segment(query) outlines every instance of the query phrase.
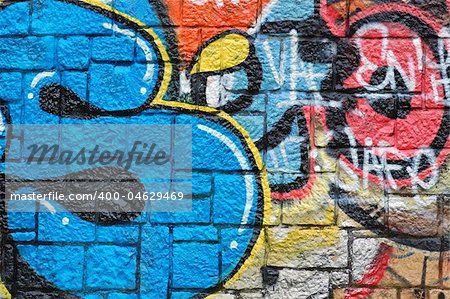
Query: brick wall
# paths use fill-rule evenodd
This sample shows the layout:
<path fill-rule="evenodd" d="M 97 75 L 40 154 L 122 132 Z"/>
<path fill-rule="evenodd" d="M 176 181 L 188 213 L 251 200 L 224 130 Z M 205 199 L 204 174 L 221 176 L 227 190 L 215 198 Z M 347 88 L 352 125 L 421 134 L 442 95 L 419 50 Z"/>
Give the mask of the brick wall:
<path fill-rule="evenodd" d="M 2 151 L 8 147 L 10 124 L 102 124 L 135 125 L 187 124 L 192 127 L 192 211 L 144 213 L 128 221 L 85 217 L 65 208 L 55 213 L 18 213 L 3 199 L 1 207 L 1 294 L 6 298 L 222 298 L 226 299 L 275 298 L 422 298 L 439 299 L 450 298 L 450 250 L 449 159 L 450 112 L 448 107 L 450 50 L 447 1 L 313 0 L 63 0 L 0 1 L 0 103 L 2 115 Z"/>

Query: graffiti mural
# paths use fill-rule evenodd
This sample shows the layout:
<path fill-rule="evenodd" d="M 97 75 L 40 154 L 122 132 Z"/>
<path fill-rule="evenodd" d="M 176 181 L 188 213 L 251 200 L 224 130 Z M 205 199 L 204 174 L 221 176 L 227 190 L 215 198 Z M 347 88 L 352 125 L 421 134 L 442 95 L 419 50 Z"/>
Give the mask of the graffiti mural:
<path fill-rule="evenodd" d="M 192 127 L 192 212 L 140 212 L 132 217 L 80 214 L 63 205 L 57 212 L 40 213 L 41 206 L 33 213 L 16 213 L 4 199 L 1 206 L 1 292 L 5 298 L 265 298 L 450 298 L 450 223 L 448 155 L 450 127 L 449 98 L 450 3 L 443 0 L 422 1 L 386 0 L 101 0 L 60 0 L 0 1 L 0 89 L 3 157 L 9 150 L 12 124 L 130 124 L 185 124 Z M 145 187 L 146 173 L 135 173 Z"/>
<path fill-rule="evenodd" d="M 67 124 L 161 124 L 182 123 L 192 125 L 193 150 L 193 169 L 200 171 L 193 175 L 193 206 L 191 212 L 164 212 L 142 213 L 132 218 L 117 219 L 114 215 L 86 216 L 73 211 L 66 205 L 52 213 L 27 213 L 15 211 L 10 204 L 4 204 L 3 211 L 3 280 L 10 294 L 15 298 L 33 298 L 37 296 L 49 296 L 53 298 L 73 298 L 94 296 L 138 296 L 145 298 L 187 297 L 211 293 L 236 275 L 258 242 L 265 206 L 264 199 L 268 196 L 266 178 L 257 150 L 239 125 L 227 115 L 215 110 L 166 102 L 162 99 L 169 94 L 173 66 L 168 52 L 165 32 L 153 30 L 133 17 L 101 3 L 85 1 L 64 2 L 50 0 L 32 3 L 11 3 L 3 8 L 2 13 L 14 12 L 25 16 L 32 6 L 32 34 L 21 39 L 8 38 L 2 39 L 2 51 L 5 51 L 1 67 L 12 70 L 3 74 L 23 76 L 24 90 L 23 99 L 3 101 L 3 117 L 6 122 L 14 124 L 45 124 L 63 122 Z M 145 16 L 158 21 L 158 12 L 150 9 Z M 146 173 L 135 173 L 145 185 Z M 232 185 L 239 193 L 227 192 Z M 13 133 L 6 131 L 6 143 Z M 28 53 L 38 53 L 27 61 Z M 205 148 L 215 149 L 209 153 Z M 75 17 L 65 21 L 70 15 Z M 214 174 L 206 169 L 214 169 Z"/>

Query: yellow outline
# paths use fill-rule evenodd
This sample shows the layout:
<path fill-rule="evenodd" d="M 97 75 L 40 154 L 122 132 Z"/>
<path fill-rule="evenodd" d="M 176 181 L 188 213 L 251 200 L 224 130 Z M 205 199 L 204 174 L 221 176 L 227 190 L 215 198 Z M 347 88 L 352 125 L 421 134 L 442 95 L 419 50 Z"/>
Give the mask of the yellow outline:
<path fill-rule="evenodd" d="M 170 101 L 170 102 L 162 100 L 169 87 L 173 69 L 168 52 L 157 34 L 150 28 L 144 28 L 148 25 L 126 14 L 118 11 L 112 7 L 102 2 L 95 0 L 76 0 L 88 4 L 100 8 L 122 17 L 136 24 L 148 33 L 153 39 L 160 53 L 164 63 L 164 73 L 160 88 L 154 99 L 150 104 L 149 107 L 158 105 L 162 107 L 184 109 L 190 111 L 197 111 L 208 114 L 219 116 L 227 121 L 241 133 L 251 152 L 256 162 L 258 170 L 260 171 L 261 181 L 263 192 L 263 199 L 264 205 L 262 226 L 258 238 L 253 247 L 248 257 L 234 275 L 225 283 L 225 288 L 234 282 L 239 279 L 242 274 L 251 266 L 256 252 L 264 248 L 264 241 L 265 235 L 263 226 L 267 225 L 270 218 L 271 204 L 271 194 L 266 170 L 259 152 L 249 134 L 235 119 L 225 112 L 212 108 L 203 106 L 199 106 L 178 102 Z M 3 284 L 0 284 L 0 294 L 6 291 L 7 299 L 12 298 L 6 289 Z M 56 0 L 62 2 L 65 0 Z M 1 3 L 5 0 L 0 0 Z"/>
<path fill-rule="evenodd" d="M 255 159 L 259 172 L 260 170 L 261 181 L 263 192 L 263 199 L 264 205 L 262 226 L 258 238 L 253 247 L 248 257 L 237 271 L 224 285 L 226 288 L 234 282 L 239 279 L 242 274 L 251 266 L 255 257 L 255 253 L 264 248 L 265 235 L 264 230 L 264 226 L 268 225 L 268 222 L 270 218 L 271 208 L 271 195 L 267 172 L 262 160 L 260 153 L 247 131 L 230 115 L 222 111 L 209 107 L 199 106 L 178 102 L 166 102 L 160 106 L 166 106 L 170 108 L 179 108 L 191 111 L 199 111 L 205 113 L 212 114 L 220 117 L 231 123 L 242 135 L 250 150 Z M 206 298 L 212 298 L 211 295 Z"/>
<path fill-rule="evenodd" d="M 0 298 L 6 299 L 10 299 L 12 298 L 11 295 L 4 284 L 0 280 L 0 294 L 2 297 Z M 1 0 L 0 1 L 1 3 Z"/>

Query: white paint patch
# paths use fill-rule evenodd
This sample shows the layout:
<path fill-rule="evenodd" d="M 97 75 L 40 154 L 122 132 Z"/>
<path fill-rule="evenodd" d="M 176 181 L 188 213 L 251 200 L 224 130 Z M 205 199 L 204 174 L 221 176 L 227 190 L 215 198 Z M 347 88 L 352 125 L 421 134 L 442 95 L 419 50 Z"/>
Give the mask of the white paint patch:
<path fill-rule="evenodd" d="M 145 57 L 147 62 L 150 62 L 152 57 L 151 51 L 150 49 L 143 39 L 139 38 L 136 38 L 137 45 L 141 48 L 144 53 Z M 146 73 L 144 77 L 144 81 L 149 81 L 152 79 L 154 72 L 154 70 L 153 65 L 152 65 L 148 63 L 147 65 L 147 69 Z"/>
<path fill-rule="evenodd" d="M 4 118 L 2 117 L 0 117 L 0 133 L 5 132 L 6 130 L 5 124 L 4 122 Z M 1 147 L 0 147 L 1 150 L 3 148 Z"/>
<path fill-rule="evenodd" d="M 208 1 L 209 0 L 189 0 L 193 3 L 200 6 L 201 5 L 205 5 Z M 222 0 L 216 0 L 215 2 L 217 7 L 221 8 L 222 7 L 224 6 L 224 1 Z M 235 5 L 239 4 L 240 0 L 231 0 L 231 3 Z"/>
<path fill-rule="evenodd" d="M 237 249 L 238 247 L 238 242 L 234 240 L 234 242 L 233 240 L 230 244 L 230 249 Z"/>
<path fill-rule="evenodd" d="M 348 137 L 350 143 L 351 149 L 350 147 L 350 151 L 352 158 L 352 162 L 355 167 L 359 167 L 358 155 L 357 154 L 357 148 L 356 150 L 357 145 L 356 138 L 351 128 L 346 126 L 344 129 L 344 131 Z"/>
<path fill-rule="evenodd" d="M 103 23 L 103 27 L 106 29 L 108 29 L 121 34 L 128 37 L 135 37 L 135 35 L 132 31 L 127 29 L 123 29 L 119 27 L 115 24 L 105 23 Z"/>
<path fill-rule="evenodd" d="M 357 116 L 361 118 L 365 118 L 365 114 L 360 110 L 358 109 L 354 109 L 356 110 L 351 111 L 351 113 L 356 115 Z"/>
<path fill-rule="evenodd" d="M 207 3 L 209 1 L 207 0 L 190 0 L 191 2 L 197 5 L 203 5 Z"/>
<path fill-rule="evenodd" d="M 221 106 L 222 104 L 221 91 L 222 87 L 221 84 L 221 77 L 217 75 L 215 76 L 209 76 L 207 80 L 206 99 L 208 106 L 216 108 Z"/>
<path fill-rule="evenodd" d="M 69 224 L 70 223 L 70 219 L 68 217 L 64 217 L 62 220 L 62 224 L 65 226 Z"/>
<path fill-rule="evenodd" d="M 287 165 L 289 162 L 288 157 L 285 146 L 285 142 L 284 141 L 280 143 L 279 148 L 280 146 L 280 150 L 283 160 L 284 164 Z"/>
<path fill-rule="evenodd" d="M 323 100 L 319 92 L 313 92 L 314 99 L 314 103 L 310 99 L 300 99 L 296 98 L 295 100 L 290 100 L 290 99 L 278 102 L 275 107 L 282 109 L 283 108 L 289 108 L 295 105 L 304 106 L 312 106 L 313 103 L 315 107 L 325 107 L 340 108 L 342 107 L 342 103 L 333 100 L 329 101 Z"/>
<path fill-rule="evenodd" d="M 311 154 L 310 154 L 313 159 L 316 159 L 317 158 L 319 153 L 318 153 L 317 149 L 312 149 L 311 152 Z"/>
<path fill-rule="evenodd" d="M 47 72 L 42 72 L 36 75 L 32 81 L 31 86 L 33 88 L 35 88 L 40 81 L 45 78 L 49 77 L 53 77 L 56 73 L 55 71 L 51 72 L 45 71 Z"/>
<path fill-rule="evenodd" d="M 191 88 L 190 81 L 188 78 L 186 70 L 183 70 L 180 74 L 180 90 L 181 94 L 190 94 L 191 92 Z"/>
<path fill-rule="evenodd" d="M 147 88 L 143 87 L 140 89 L 141 94 L 144 95 L 147 93 Z"/>
<path fill-rule="evenodd" d="M 40 203 L 40 204 L 46 208 L 52 213 L 50 214 L 54 214 L 56 213 L 56 209 L 54 207 L 50 202 L 43 200 L 38 202 Z"/>
<path fill-rule="evenodd" d="M 350 180 L 349 182 L 344 182 L 340 179 L 339 175 L 336 179 L 337 183 L 339 187 L 346 191 L 353 192 L 358 190 L 359 186 L 359 179 L 357 175 L 345 162 L 340 159 L 336 162 L 340 170 L 344 172 L 346 176 L 348 176 Z"/>
<path fill-rule="evenodd" d="M 334 130 L 330 130 L 326 133 L 326 137 L 327 143 L 331 142 L 333 139 L 334 134 L 335 134 Z"/>
<path fill-rule="evenodd" d="M 360 281 L 364 276 L 370 268 L 378 254 L 380 244 L 382 241 L 381 239 L 369 238 L 359 238 L 354 241 L 352 249 L 352 254 L 354 263 L 352 268 L 353 276 L 355 281 Z"/>

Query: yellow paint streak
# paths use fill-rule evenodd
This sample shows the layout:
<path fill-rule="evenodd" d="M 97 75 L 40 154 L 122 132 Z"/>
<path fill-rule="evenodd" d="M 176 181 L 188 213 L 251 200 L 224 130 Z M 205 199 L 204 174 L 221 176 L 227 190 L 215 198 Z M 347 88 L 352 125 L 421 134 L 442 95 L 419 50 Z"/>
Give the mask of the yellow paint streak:
<path fill-rule="evenodd" d="M 9 292 L 6 288 L 4 284 L 0 282 L 0 295 L 2 299 L 10 299 L 12 298 Z M 0 1 L 1 3 L 1 0 Z"/>
<path fill-rule="evenodd" d="M 339 244 L 341 240 L 339 227 L 335 226 L 335 227 L 320 228 L 314 229 L 302 229 L 298 227 L 286 228 L 282 229 L 278 227 L 269 230 L 269 246 L 270 250 L 267 263 L 272 266 L 282 266 L 288 263 L 291 263 L 304 254 L 322 249 L 330 248 Z"/>
<path fill-rule="evenodd" d="M 339 227 L 330 227 L 322 229 L 300 229 L 296 226 L 285 235 L 280 236 L 278 231 L 275 229 L 269 231 L 270 248 L 272 260 L 289 260 L 294 255 L 298 256 L 300 254 L 316 250 L 322 248 L 332 247 L 338 243 L 340 239 L 339 234 Z"/>
<path fill-rule="evenodd" d="M 330 185 L 334 180 L 334 175 L 327 173 L 316 173 L 314 183 L 309 193 L 300 200 L 285 201 L 283 204 L 283 223 L 291 225 L 333 225 L 335 213 L 335 201 L 329 196 Z"/>
<path fill-rule="evenodd" d="M 230 33 L 208 44 L 201 52 L 197 61 L 192 69 L 191 74 L 211 72 L 226 70 L 239 65 L 247 59 L 250 49 L 250 44 L 246 37 L 236 33 Z"/>

